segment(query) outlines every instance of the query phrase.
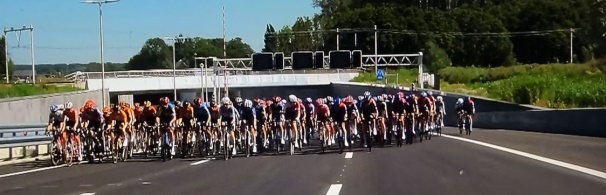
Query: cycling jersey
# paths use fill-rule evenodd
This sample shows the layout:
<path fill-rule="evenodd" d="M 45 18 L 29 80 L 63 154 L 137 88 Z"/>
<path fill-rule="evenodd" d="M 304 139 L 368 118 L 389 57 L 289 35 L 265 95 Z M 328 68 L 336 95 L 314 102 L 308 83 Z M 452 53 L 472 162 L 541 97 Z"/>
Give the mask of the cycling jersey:
<path fill-rule="evenodd" d="M 425 97 L 420 99 L 419 104 L 420 108 L 419 108 L 421 112 L 429 112 L 431 100 L 430 101 L 429 97 Z"/>
<path fill-rule="evenodd" d="M 295 103 L 287 103 L 285 111 L 285 118 L 288 120 L 296 120 L 297 115 L 298 115 L 300 110 L 300 106 L 298 102 L 293 102 Z"/>
<path fill-rule="evenodd" d="M 307 119 L 311 118 L 311 117 L 316 111 L 315 112 L 315 107 L 312 103 L 308 103 L 306 106 L 306 118 L 309 118 Z"/>
<path fill-rule="evenodd" d="M 213 106 L 215 107 L 210 107 L 209 111 L 210 111 L 211 122 L 213 123 L 217 123 L 218 121 L 221 117 L 220 108 L 222 108 L 217 105 Z"/>
<path fill-rule="evenodd" d="M 210 112 L 207 107 L 203 104 L 202 105 L 196 106 L 194 108 L 193 113 L 194 111 L 194 116 L 198 122 L 206 123 L 210 116 Z"/>
<path fill-rule="evenodd" d="M 377 106 L 375 101 L 373 100 L 375 99 L 370 99 L 368 100 L 363 100 L 361 104 L 362 113 L 365 118 L 369 118 L 372 113 L 376 113 L 377 111 Z"/>
<path fill-rule="evenodd" d="M 457 113 L 460 112 L 464 111 L 463 110 L 463 103 L 459 103 L 457 102 L 455 106 L 455 109 Z"/>
<path fill-rule="evenodd" d="M 156 121 L 157 112 L 155 107 L 151 106 L 147 107 L 145 107 L 142 112 L 142 117 L 143 119 L 148 125 L 153 126 L 155 125 Z"/>
<path fill-rule="evenodd" d="M 160 123 L 167 123 L 171 122 L 174 117 L 176 116 L 176 112 L 174 107 L 169 104 L 166 107 L 160 106 L 158 112 L 158 116 L 160 119 Z"/>
<path fill-rule="evenodd" d="M 194 109 L 190 106 L 188 107 L 183 107 L 179 108 L 179 114 L 180 118 L 187 119 L 185 120 L 193 119 L 194 115 Z"/>
<path fill-rule="evenodd" d="M 437 113 L 441 113 L 444 114 L 445 112 L 445 105 L 443 101 L 436 101 L 435 104 L 435 109 Z"/>
<path fill-rule="evenodd" d="M 407 113 L 415 113 L 415 110 L 416 112 L 418 102 L 417 101 L 414 97 L 410 96 L 412 97 L 407 98 L 404 106 Z"/>
<path fill-rule="evenodd" d="M 344 122 L 344 120 L 347 115 L 347 108 L 345 104 L 341 102 L 341 103 L 335 105 L 334 114 L 332 111 L 331 114 L 333 119 L 337 122 Z"/>
<path fill-rule="evenodd" d="M 111 112 L 109 119 L 110 119 L 110 123 L 111 123 L 115 121 L 117 123 L 115 124 L 126 122 L 128 117 L 126 112 L 122 110 L 118 110 L 117 112 Z"/>
<path fill-rule="evenodd" d="M 256 117 L 258 121 L 263 123 L 263 121 L 264 123 L 266 119 L 265 112 L 266 114 L 266 110 L 265 106 L 261 105 L 256 105 L 255 108 Z"/>
<path fill-rule="evenodd" d="M 88 109 L 83 112 L 82 115 L 83 120 L 87 120 L 90 122 L 101 122 L 104 120 L 103 115 L 103 113 L 97 108 L 93 108 L 92 110 Z"/>
<path fill-rule="evenodd" d="M 234 107 L 230 107 L 222 106 L 220 108 L 220 112 L 222 120 L 222 121 L 226 121 L 229 124 L 233 123 L 235 118 L 237 115 L 236 111 Z"/>
<path fill-rule="evenodd" d="M 403 114 L 405 111 L 405 104 L 406 100 L 405 99 L 398 96 L 395 96 L 392 105 L 392 110 L 397 114 Z"/>
<path fill-rule="evenodd" d="M 357 108 L 356 104 L 351 103 L 351 104 L 346 105 L 347 114 L 350 118 L 354 116 L 355 115 L 353 114 L 358 112 L 358 108 Z"/>
<path fill-rule="evenodd" d="M 319 106 L 317 110 L 317 119 L 320 121 L 327 121 L 329 119 L 330 111 L 329 107 L 325 104 L 323 104 Z"/>
<path fill-rule="evenodd" d="M 463 109 L 466 113 L 471 114 L 475 114 L 475 106 L 473 101 L 471 100 L 467 101 L 466 101 L 463 106 Z"/>
<path fill-rule="evenodd" d="M 284 115 L 284 106 L 280 103 L 275 103 L 271 105 L 272 120 L 281 120 L 283 115 Z"/>
<path fill-rule="evenodd" d="M 242 107 L 240 111 L 240 118 L 243 120 L 245 120 L 249 123 L 247 124 L 252 124 L 252 123 L 256 116 L 257 115 L 256 110 L 255 108 L 249 107 L 251 108 L 246 107 Z"/>
<path fill-rule="evenodd" d="M 60 124 L 63 120 L 63 112 L 61 111 L 57 111 L 55 112 L 51 112 L 49 115 L 49 123 L 51 123 L 56 127 L 60 125 Z"/>
<path fill-rule="evenodd" d="M 387 103 L 385 102 L 378 101 L 377 103 L 377 107 L 378 117 L 385 117 L 387 116 L 386 112 L 388 111 L 387 108 Z"/>
<path fill-rule="evenodd" d="M 388 117 L 393 117 L 392 110 L 393 112 L 393 104 L 391 100 L 388 99 L 384 101 L 385 107 L 386 112 Z"/>
<path fill-rule="evenodd" d="M 75 109 L 67 109 L 63 111 L 63 121 L 65 121 L 66 125 L 64 126 L 74 127 L 77 121 L 78 114 L 77 113 Z"/>

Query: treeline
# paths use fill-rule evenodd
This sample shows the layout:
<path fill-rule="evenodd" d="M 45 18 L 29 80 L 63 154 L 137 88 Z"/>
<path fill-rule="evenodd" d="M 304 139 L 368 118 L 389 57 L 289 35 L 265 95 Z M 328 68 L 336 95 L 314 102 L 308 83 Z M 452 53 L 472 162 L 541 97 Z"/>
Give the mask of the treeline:
<path fill-rule="evenodd" d="M 101 64 L 96 62 L 92 62 L 87 64 L 76 63 L 70 64 L 37 64 L 35 67 L 37 74 L 60 75 L 65 75 L 74 72 L 78 71 L 87 72 L 101 72 Z M 117 63 L 105 62 L 105 71 L 120 71 L 125 70 L 125 64 L 121 63 Z M 14 66 L 14 70 L 31 70 L 31 65 L 18 65 Z"/>
<path fill-rule="evenodd" d="M 606 41 L 603 37 L 606 27 L 602 22 L 605 18 L 606 2 L 591 0 L 404 0 L 313 0 L 312 5 L 321 9 L 320 13 L 310 17 L 299 17 L 292 26 L 276 29 L 271 25 L 266 25 L 265 46 L 264 51 L 273 52 L 281 51 L 287 53 L 298 50 L 336 50 L 336 28 L 342 29 L 339 35 L 340 49 L 352 50 L 357 49 L 366 54 L 374 53 L 374 24 L 378 27 L 378 53 L 384 54 L 416 53 L 422 50 L 425 54 L 424 62 L 434 70 L 452 64 L 456 66 L 468 66 L 472 65 L 486 67 L 503 66 L 521 63 L 562 63 L 570 61 L 570 29 L 574 29 L 573 34 L 573 62 L 584 62 L 606 54 Z"/>
<path fill-rule="evenodd" d="M 139 53 L 132 57 L 126 65 L 126 69 L 133 70 L 162 69 L 173 68 L 173 58 L 172 41 L 166 42 L 160 38 L 151 38 L 146 41 Z M 178 68 L 192 68 L 203 62 L 194 60 L 195 57 L 214 57 L 223 58 L 223 38 L 216 38 L 208 39 L 199 37 L 195 37 L 190 39 L 183 39 L 183 41 L 175 43 L 175 56 L 178 63 Z M 236 37 L 226 42 L 226 50 L 227 58 L 242 58 L 249 57 L 254 52 L 252 48 L 240 38 Z"/>

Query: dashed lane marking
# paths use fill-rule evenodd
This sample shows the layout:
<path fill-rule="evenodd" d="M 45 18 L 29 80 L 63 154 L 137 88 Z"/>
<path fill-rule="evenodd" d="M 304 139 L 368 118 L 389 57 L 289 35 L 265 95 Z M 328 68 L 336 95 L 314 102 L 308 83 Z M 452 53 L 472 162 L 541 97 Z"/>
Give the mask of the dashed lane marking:
<path fill-rule="evenodd" d="M 26 174 L 31 173 L 43 171 L 47 170 L 54 169 L 66 166 L 64 165 L 56 165 L 58 166 L 54 166 L 48 167 L 35 169 L 29 170 L 18 172 L 6 174 L 0 175 L 0 178 L 2 178 L 14 176 Z"/>
<path fill-rule="evenodd" d="M 339 194 L 342 187 L 342 184 L 332 184 L 328 190 L 326 194 L 327 195 L 337 195 Z"/>
<path fill-rule="evenodd" d="M 521 156 L 554 165 L 569 169 L 576 171 L 594 176 L 602 179 L 606 179 L 606 173 L 588 168 L 568 163 L 548 158 L 528 153 L 508 148 L 487 143 L 469 139 L 454 136 L 446 135 L 442 134 L 441 136 L 448 138 L 454 139 L 479 145 L 498 150 Z"/>
<path fill-rule="evenodd" d="M 193 166 L 202 164 L 207 162 L 210 160 L 203 160 L 189 164 Z"/>
<path fill-rule="evenodd" d="M 347 159 L 351 159 L 353 156 L 353 152 L 346 152 L 345 157 Z"/>

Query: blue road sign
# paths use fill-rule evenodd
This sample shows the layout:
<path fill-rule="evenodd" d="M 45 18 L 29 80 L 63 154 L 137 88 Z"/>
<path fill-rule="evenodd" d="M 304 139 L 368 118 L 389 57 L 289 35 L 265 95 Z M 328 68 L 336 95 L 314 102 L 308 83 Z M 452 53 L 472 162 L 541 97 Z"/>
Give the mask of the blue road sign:
<path fill-rule="evenodd" d="M 377 69 L 376 76 L 377 76 L 377 80 L 383 80 L 385 75 L 385 70 L 383 69 Z"/>

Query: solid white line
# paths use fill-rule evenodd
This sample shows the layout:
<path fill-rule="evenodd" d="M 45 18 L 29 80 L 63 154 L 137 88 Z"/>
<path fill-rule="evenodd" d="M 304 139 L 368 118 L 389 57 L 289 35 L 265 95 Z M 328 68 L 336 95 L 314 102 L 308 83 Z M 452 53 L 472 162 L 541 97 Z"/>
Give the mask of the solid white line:
<path fill-rule="evenodd" d="M 487 147 L 506 152 L 514 154 L 528 158 L 544 162 L 550 164 L 570 169 L 576 171 L 595 176 L 606 180 L 606 173 L 595 170 L 588 168 L 572 164 L 556 160 L 540 156 L 524 152 L 508 148 L 487 143 L 469 139 L 454 136 L 446 135 L 442 134 L 443 137 L 454 139 L 471 143 Z"/>
<path fill-rule="evenodd" d="M 326 194 L 327 195 L 337 195 L 339 194 L 342 187 L 342 184 L 332 184 Z"/>
<path fill-rule="evenodd" d="M 94 195 L 96 193 L 83 193 L 80 195 Z"/>
<path fill-rule="evenodd" d="M 353 156 L 353 152 L 346 152 L 345 157 L 347 159 L 351 159 Z"/>
<path fill-rule="evenodd" d="M 0 175 L 0 178 L 10 177 L 13 176 L 26 174 L 36 172 L 43 171 L 63 167 L 66 165 L 56 165 L 58 166 L 54 166 L 42 168 L 29 170 L 18 172 L 6 174 Z"/>
<path fill-rule="evenodd" d="M 189 164 L 193 166 L 202 164 L 207 162 L 210 160 L 203 160 Z"/>

